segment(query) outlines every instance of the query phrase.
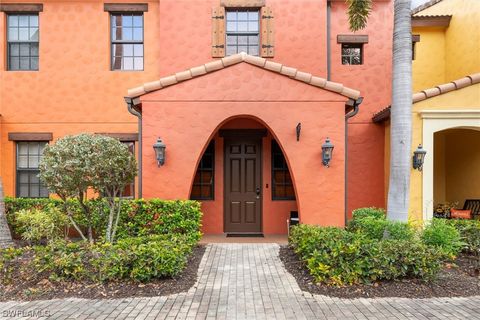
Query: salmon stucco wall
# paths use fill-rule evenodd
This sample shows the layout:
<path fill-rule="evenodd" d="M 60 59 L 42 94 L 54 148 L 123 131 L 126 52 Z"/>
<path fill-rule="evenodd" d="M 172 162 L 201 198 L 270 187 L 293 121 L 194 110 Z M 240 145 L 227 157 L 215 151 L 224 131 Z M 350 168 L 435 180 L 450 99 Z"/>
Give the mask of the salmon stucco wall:
<path fill-rule="evenodd" d="M 346 3 L 342 1 L 332 1 L 331 36 L 330 40 L 331 50 L 331 74 L 332 80 L 360 90 L 364 100 L 357 115 L 349 120 L 348 139 L 349 144 L 348 165 L 348 213 L 356 208 L 370 206 L 385 207 L 384 160 L 384 127 L 371 122 L 371 116 L 380 107 L 390 105 L 391 93 L 391 62 L 393 22 L 393 1 L 373 1 L 373 14 L 369 17 L 367 27 L 353 34 L 349 29 Z M 338 34 L 351 34 L 368 35 L 368 43 L 363 45 L 364 57 L 362 65 L 341 65 L 341 44 L 337 43 Z"/>
<path fill-rule="evenodd" d="M 344 128 L 345 98 L 332 93 L 247 64 L 243 63 L 142 96 L 143 128 L 143 138 L 146 145 L 153 143 L 160 134 L 167 145 L 167 162 L 159 169 L 156 164 L 153 149 L 145 147 L 143 157 L 144 197 L 180 198 L 189 197 L 194 174 L 200 158 L 208 142 L 225 123 L 234 118 L 252 118 L 267 128 L 283 149 L 295 185 L 297 204 L 301 221 L 305 223 L 340 226 L 344 224 L 344 162 L 343 158 L 344 146 Z M 335 145 L 334 156 L 330 169 L 321 165 L 321 145 L 328 136 Z M 217 225 L 204 227 L 219 230 L 224 226 L 221 219 L 204 220 L 204 226 L 208 223 Z M 296 141 L 295 128 L 298 122 L 302 122 L 302 131 L 300 141 Z M 275 229 L 268 229 L 269 217 L 264 215 L 264 232 L 277 233 Z M 281 224 L 285 223 L 285 217 L 280 218 Z M 326 120 L 320 126 L 318 119 Z M 265 170 L 269 168 L 264 165 L 264 181 L 266 175 Z M 264 187 L 264 196 L 269 193 Z M 204 215 L 209 215 L 208 209 Z M 221 145 L 217 144 L 217 151 Z"/>
<path fill-rule="evenodd" d="M 15 196 L 15 143 L 8 140 L 8 132 L 52 132 L 54 139 L 70 134 L 85 132 L 97 133 L 102 132 L 137 133 L 137 119 L 128 113 L 123 98 L 128 88 L 149 80 L 158 77 L 160 48 L 158 43 L 159 21 L 158 1 L 127 1 L 134 2 L 148 3 L 149 11 L 144 13 L 144 22 L 145 28 L 144 39 L 145 71 L 110 71 L 110 42 L 109 13 L 103 11 L 103 1 L 67 1 L 43 0 L 43 12 L 39 12 L 39 71 L 6 71 L 6 29 L 6 14 L 0 11 L 0 92 L 1 136 L 1 175 L 3 179 L 5 194 L 9 196 Z"/>

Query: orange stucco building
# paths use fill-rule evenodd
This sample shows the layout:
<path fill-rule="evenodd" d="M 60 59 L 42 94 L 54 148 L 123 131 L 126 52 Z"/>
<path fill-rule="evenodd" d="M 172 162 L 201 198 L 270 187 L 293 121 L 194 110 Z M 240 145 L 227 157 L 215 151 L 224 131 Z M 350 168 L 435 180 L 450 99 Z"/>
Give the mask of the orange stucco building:
<path fill-rule="evenodd" d="M 371 116 L 379 105 L 388 105 L 391 96 L 392 0 L 375 1 L 367 29 L 355 34 L 349 31 L 344 0 L 237 0 L 87 1 L 69 1 L 45 0 L 41 2 L 11 0 L 0 4 L 0 103 L 1 123 L 0 168 L 6 194 L 12 196 L 40 196 L 45 194 L 35 177 L 35 166 L 41 154 L 42 144 L 52 142 L 65 135 L 86 132 L 114 135 L 134 147 L 141 166 L 133 194 L 146 198 L 158 197 L 168 199 L 189 198 L 202 200 L 204 232 L 217 234 L 227 232 L 281 234 L 287 231 L 286 221 L 292 212 L 298 212 L 301 222 L 328 225 L 342 225 L 352 209 L 363 206 L 384 206 L 384 128 L 371 122 Z M 153 147 L 159 136 L 167 146 L 164 165 L 158 164 Z M 328 137 L 334 146 L 333 156 L 327 167 L 322 164 L 322 145 Z"/>

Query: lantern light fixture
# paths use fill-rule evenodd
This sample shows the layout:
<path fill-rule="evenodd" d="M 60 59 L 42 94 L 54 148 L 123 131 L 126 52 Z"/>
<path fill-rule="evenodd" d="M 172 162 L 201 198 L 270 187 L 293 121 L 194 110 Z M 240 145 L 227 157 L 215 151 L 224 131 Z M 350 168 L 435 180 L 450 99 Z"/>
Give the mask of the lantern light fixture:
<path fill-rule="evenodd" d="M 415 151 L 414 150 L 413 159 L 413 169 L 417 169 L 418 171 L 422 171 L 424 162 L 424 159 L 426 155 L 426 151 L 427 150 L 423 149 L 422 144 L 419 144 L 419 145 Z"/>
<path fill-rule="evenodd" d="M 327 137 L 325 141 L 322 145 L 322 163 L 324 166 L 329 167 L 330 161 L 331 161 L 333 152 L 334 146 L 331 142 L 329 138 Z"/>
<path fill-rule="evenodd" d="M 162 138 L 158 138 L 156 142 L 156 143 L 153 144 L 153 149 L 154 149 L 158 167 L 162 166 L 165 164 L 166 154 L 166 144 L 160 139 Z"/>

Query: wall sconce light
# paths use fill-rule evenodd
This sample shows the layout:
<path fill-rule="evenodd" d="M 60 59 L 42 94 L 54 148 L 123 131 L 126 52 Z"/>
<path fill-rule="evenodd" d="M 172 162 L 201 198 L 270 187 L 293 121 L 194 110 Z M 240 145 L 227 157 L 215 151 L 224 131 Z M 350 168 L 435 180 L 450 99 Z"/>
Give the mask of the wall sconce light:
<path fill-rule="evenodd" d="M 424 160 L 426 153 L 426 149 L 425 151 L 420 143 L 419 145 L 415 151 L 414 150 L 413 161 L 413 169 L 417 169 L 418 171 L 422 171 L 423 167 Z"/>
<path fill-rule="evenodd" d="M 155 152 L 157 162 L 158 166 L 159 167 L 164 165 L 166 156 L 165 152 L 166 146 L 160 138 L 158 138 L 156 142 L 155 144 L 154 142 L 153 148 Z"/>
<path fill-rule="evenodd" d="M 334 146 L 330 141 L 331 140 L 327 137 L 325 141 L 326 142 L 322 144 L 322 164 L 327 167 L 329 167 L 329 164 L 332 158 L 332 157 Z"/>

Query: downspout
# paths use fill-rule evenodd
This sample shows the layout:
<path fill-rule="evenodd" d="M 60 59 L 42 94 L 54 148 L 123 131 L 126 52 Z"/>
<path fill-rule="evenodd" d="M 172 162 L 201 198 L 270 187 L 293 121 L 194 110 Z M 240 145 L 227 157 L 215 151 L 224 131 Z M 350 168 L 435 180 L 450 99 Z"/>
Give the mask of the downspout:
<path fill-rule="evenodd" d="M 127 104 L 127 108 L 130 113 L 138 118 L 138 155 L 139 153 L 138 160 L 138 198 L 142 198 L 142 143 L 142 114 L 134 108 L 133 98 L 124 97 Z"/>
<path fill-rule="evenodd" d="M 327 33 L 326 37 L 327 63 L 327 80 L 330 81 L 331 79 L 331 55 L 330 34 L 331 14 L 331 4 L 330 0 L 328 0 L 327 2 L 327 6 L 326 27 L 326 33 Z"/>
<path fill-rule="evenodd" d="M 345 187 L 344 196 L 345 194 L 344 203 L 344 222 L 346 227 L 348 220 L 348 120 L 356 115 L 359 111 L 359 106 L 363 101 L 363 97 L 359 97 L 359 98 L 355 100 L 350 100 L 349 102 L 353 102 L 353 110 L 345 115 L 345 174 L 344 172 L 345 178 L 345 184 L 344 189 Z"/>

